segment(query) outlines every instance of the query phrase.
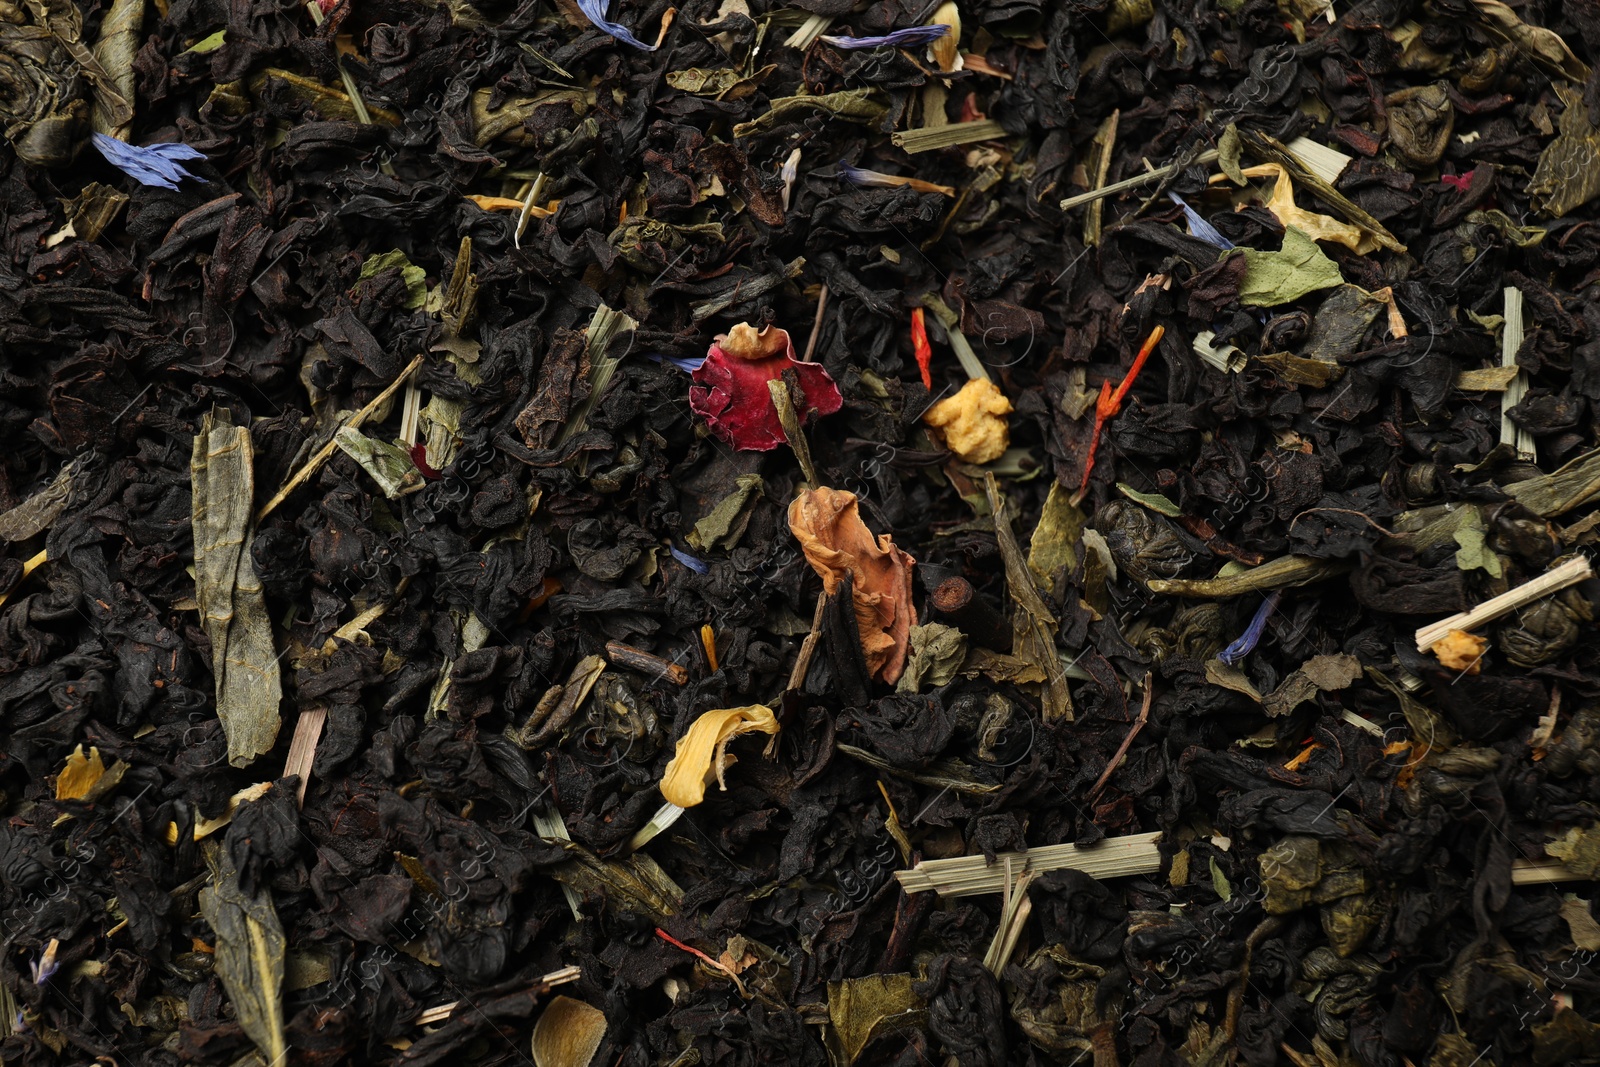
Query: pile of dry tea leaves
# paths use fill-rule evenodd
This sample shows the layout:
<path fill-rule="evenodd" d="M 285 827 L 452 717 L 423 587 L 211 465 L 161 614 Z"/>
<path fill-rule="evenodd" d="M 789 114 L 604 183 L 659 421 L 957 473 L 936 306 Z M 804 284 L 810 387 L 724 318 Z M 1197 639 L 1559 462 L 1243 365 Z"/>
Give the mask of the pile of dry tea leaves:
<path fill-rule="evenodd" d="M 693 1064 L 1416 1067 L 1600 1062 L 1600 587 L 1590 561 L 1600 538 L 1600 6 L 1539 0 L 791 0 L 0 0 L 0 1062 L 11 1065 L 688 1067 Z"/>

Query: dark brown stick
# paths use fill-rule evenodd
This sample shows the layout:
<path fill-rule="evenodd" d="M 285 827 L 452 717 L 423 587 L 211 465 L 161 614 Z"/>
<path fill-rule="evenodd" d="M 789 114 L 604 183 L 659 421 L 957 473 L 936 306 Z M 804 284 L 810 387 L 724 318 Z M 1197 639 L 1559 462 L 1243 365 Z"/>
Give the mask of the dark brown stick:
<path fill-rule="evenodd" d="M 1012 648 L 1012 628 L 1005 618 L 976 591 L 971 584 L 961 577 L 952 577 L 941 583 L 930 596 L 929 602 L 934 611 L 948 619 L 971 638 L 976 644 L 1001 652 L 1009 652 Z"/>
<path fill-rule="evenodd" d="M 680 686 L 687 683 L 689 676 L 688 668 L 625 644 L 613 641 L 606 645 L 607 656 L 614 665 L 665 678 Z"/>

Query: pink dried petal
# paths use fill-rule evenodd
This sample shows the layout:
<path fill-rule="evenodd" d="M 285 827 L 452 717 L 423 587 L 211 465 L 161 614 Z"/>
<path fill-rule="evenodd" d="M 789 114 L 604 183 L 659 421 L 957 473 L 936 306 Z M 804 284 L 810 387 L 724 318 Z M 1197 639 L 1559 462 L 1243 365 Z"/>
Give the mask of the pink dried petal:
<path fill-rule="evenodd" d="M 693 373 L 689 397 L 691 409 L 706 419 L 715 436 L 741 450 L 769 451 L 787 443 L 766 383 L 792 369 L 796 373 L 803 396 L 798 413 L 803 425 L 813 414 L 824 415 L 835 413 L 842 407 L 842 396 L 835 382 L 819 364 L 795 361 L 793 345 L 786 331 L 771 327 L 758 331 L 742 323 L 727 334 L 719 336 L 709 350 L 704 364 Z"/>

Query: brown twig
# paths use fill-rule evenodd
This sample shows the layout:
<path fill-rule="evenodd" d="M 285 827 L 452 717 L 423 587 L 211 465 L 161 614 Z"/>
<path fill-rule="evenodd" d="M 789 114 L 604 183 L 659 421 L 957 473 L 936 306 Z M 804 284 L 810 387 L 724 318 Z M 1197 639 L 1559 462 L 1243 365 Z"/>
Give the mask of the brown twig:
<path fill-rule="evenodd" d="M 685 667 L 621 642 L 611 641 L 606 646 L 607 657 L 614 665 L 667 679 L 680 686 L 686 684 L 689 678 L 689 672 Z"/>
<path fill-rule="evenodd" d="M 1148 720 L 1153 694 L 1153 679 L 1146 682 L 1142 704 L 1138 715 L 1117 751 L 1087 796 L 1087 801 L 1092 804 L 1117 768 L 1136 737 Z"/>
<path fill-rule="evenodd" d="M 813 361 L 814 352 L 818 341 L 821 325 L 829 294 L 828 284 L 824 283 L 821 287 L 819 295 L 817 308 L 814 318 L 813 327 L 801 360 L 805 362 Z"/>

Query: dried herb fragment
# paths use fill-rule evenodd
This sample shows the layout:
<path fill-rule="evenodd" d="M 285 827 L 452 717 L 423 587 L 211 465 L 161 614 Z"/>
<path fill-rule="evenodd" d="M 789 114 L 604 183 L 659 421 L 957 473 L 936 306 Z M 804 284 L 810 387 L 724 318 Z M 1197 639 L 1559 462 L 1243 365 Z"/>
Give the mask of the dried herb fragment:
<path fill-rule="evenodd" d="M 913 980 L 910 974 L 879 974 L 827 983 L 828 1020 L 845 1067 L 855 1063 L 870 1043 L 877 1038 L 923 1025 L 926 1007 L 913 990 Z"/>
<path fill-rule="evenodd" d="M 191 462 L 196 596 L 204 629 L 211 643 L 217 712 L 227 736 L 230 765 L 245 767 L 274 746 L 280 726 L 281 685 L 277 655 L 260 582 L 249 552 L 255 529 L 250 513 L 254 492 L 251 439 L 247 428 L 232 426 L 226 409 L 205 414 L 194 440 Z"/>
<path fill-rule="evenodd" d="M 1274 252 L 1261 252 L 1250 248 L 1239 249 L 1235 254 L 1243 256 L 1248 266 L 1238 294 L 1240 302 L 1252 306 L 1272 307 L 1297 300 L 1312 292 L 1342 284 L 1344 280 L 1336 264 L 1323 253 L 1312 237 L 1294 226 L 1286 228 L 1281 249 Z"/>

